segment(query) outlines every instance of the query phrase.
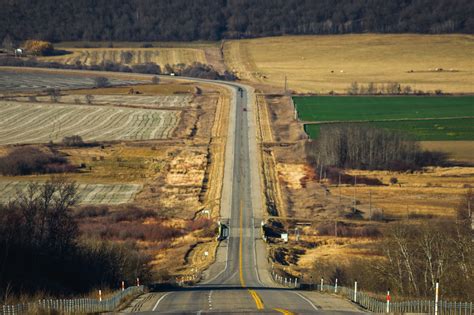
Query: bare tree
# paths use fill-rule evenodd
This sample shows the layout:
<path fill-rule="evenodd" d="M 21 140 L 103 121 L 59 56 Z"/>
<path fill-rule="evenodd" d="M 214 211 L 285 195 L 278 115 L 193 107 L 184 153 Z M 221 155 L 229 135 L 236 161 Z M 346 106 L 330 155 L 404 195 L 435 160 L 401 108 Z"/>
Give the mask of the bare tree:
<path fill-rule="evenodd" d="M 93 95 L 87 94 L 86 96 L 85 94 L 85 99 L 86 103 L 90 105 L 91 104 L 93 103 L 94 97 Z"/>
<path fill-rule="evenodd" d="M 352 82 L 349 88 L 348 89 L 348 94 L 353 95 L 357 95 L 359 92 L 359 84 L 356 82 Z"/>

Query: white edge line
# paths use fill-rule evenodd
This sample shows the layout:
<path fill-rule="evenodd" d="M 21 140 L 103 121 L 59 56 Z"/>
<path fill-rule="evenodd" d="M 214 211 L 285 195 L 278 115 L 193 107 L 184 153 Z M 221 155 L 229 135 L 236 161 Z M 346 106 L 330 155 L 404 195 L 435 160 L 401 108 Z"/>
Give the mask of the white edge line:
<path fill-rule="evenodd" d="M 158 299 L 158 300 L 154 306 L 152 310 L 153 311 L 155 311 L 161 301 L 167 296 L 173 292 L 168 292 L 166 293 Z"/>
<path fill-rule="evenodd" d="M 227 241 L 226 261 L 225 266 L 221 271 L 212 278 L 202 283 L 204 284 L 208 284 L 208 283 L 213 281 L 217 278 L 228 269 L 229 248 L 230 228 L 230 223 L 229 226 L 229 235 Z M 236 102 L 233 102 L 234 104 L 233 108 L 236 112 L 237 108 L 237 93 L 235 92 L 236 88 L 235 86 L 231 86 L 230 84 L 223 84 L 223 86 L 227 88 L 235 95 L 234 100 Z M 231 210 L 229 220 L 231 219 L 232 215 L 232 211 Z M 231 202 L 231 208 L 232 206 L 232 198 L 230 198 Z M 235 148 L 235 140 L 234 142 L 234 150 Z M 233 171 L 233 166 L 232 169 Z"/>
<path fill-rule="evenodd" d="M 291 291 L 289 291 L 297 295 L 307 302 L 312 306 L 314 310 L 319 310 L 318 307 L 315 306 L 312 301 L 300 293 L 299 292 Z"/>

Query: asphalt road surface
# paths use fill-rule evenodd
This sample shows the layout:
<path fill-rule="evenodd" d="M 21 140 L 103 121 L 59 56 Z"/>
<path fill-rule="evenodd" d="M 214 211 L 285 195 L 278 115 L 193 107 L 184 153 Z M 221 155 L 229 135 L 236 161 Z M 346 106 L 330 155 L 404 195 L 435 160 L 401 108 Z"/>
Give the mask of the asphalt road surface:
<path fill-rule="evenodd" d="M 262 207 L 259 165 L 259 158 L 256 140 L 255 96 L 252 88 L 243 85 L 225 84 L 233 89 L 234 98 L 231 108 L 228 141 L 226 145 L 226 163 L 224 175 L 221 216 L 223 221 L 228 222 L 230 229 L 230 237 L 219 246 L 216 263 L 210 268 L 206 280 L 195 286 L 167 292 L 147 293 L 132 303 L 128 311 L 142 313 L 204 314 L 209 313 L 216 314 L 241 313 L 300 314 L 323 313 L 340 314 L 360 311 L 349 302 L 334 296 L 300 291 L 279 286 L 270 279 L 265 247 L 260 237 L 260 226 L 262 214 Z M 237 87 L 243 88 L 242 93 Z"/>

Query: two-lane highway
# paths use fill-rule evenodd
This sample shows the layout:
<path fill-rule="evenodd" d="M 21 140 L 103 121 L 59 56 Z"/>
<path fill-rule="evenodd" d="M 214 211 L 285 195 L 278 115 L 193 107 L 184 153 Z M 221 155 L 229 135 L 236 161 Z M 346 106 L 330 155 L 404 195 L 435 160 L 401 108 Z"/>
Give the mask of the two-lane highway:
<path fill-rule="evenodd" d="M 257 122 L 255 110 L 255 97 L 253 89 L 247 86 L 223 82 L 219 83 L 231 89 L 233 97 L 231 105 L 225 163 L 223 190 L 221 201 L 221 220 L 228 222 L 230 229 L 230 237 L 219 246 L 217 257 L 223 257 L 224 264 L 212 266 L 207 279 L 198 285 L 169 292 L 153 293 L 145 309 L 140 309 L 160 313 L 185 313 L 202 314 L 210 312 L 215 313 L 280 313 L 284 314 L 317 312 L 318 308 L 311 300 L 300 292 L 280 287 L 270 280 L 266 254 L 266 249 L 259 234 L 262 215 L 262 200 L 257 139 Z"/>

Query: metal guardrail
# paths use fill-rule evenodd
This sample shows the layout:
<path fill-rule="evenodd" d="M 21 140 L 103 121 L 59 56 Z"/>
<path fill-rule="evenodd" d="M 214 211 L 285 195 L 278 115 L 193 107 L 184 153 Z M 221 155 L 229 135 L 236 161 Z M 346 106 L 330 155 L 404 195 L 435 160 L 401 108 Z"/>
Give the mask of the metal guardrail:
<path fill-rule="evenodd" d="M 110 298 L 100 301 L 96 299 L 89 299 L 85 298 L 81 299 L 59 299 L 55 300 L 51 299 L 45 299 L 34 302 L 14 305 L 6 305 L 0 306 L 0 315 L 16 315 L 29 314 L 42 311 L 50 312 L 51 311 L 56 311 L 62 314 L 70 314 L 93 313 L 113 311 L 116 309 L 125 298 L 144 292 L 144 286 L 133 286 L 119 292 Z"/>
<path fill-rule="evenodd" d="M 435 314 L 435 310 L 436 304 L 434 300 L 425 300 L 403 301 L 397 302 L 391 301 L 388 303 L 385 301 L 381 301 L 363 292 L 359 291 L 355 292 L 355 290 L 350 288 L 330 285 L 311 285 L 310 288 L 318 291 L 339 294 L 368 310 L 369 311 L 377 313 L 422 313 Z M 437 307 L 437 314 L 462 315 L 470 315 L 474 314 L 474 302 L 459 302 L 439 301 Z"/>

